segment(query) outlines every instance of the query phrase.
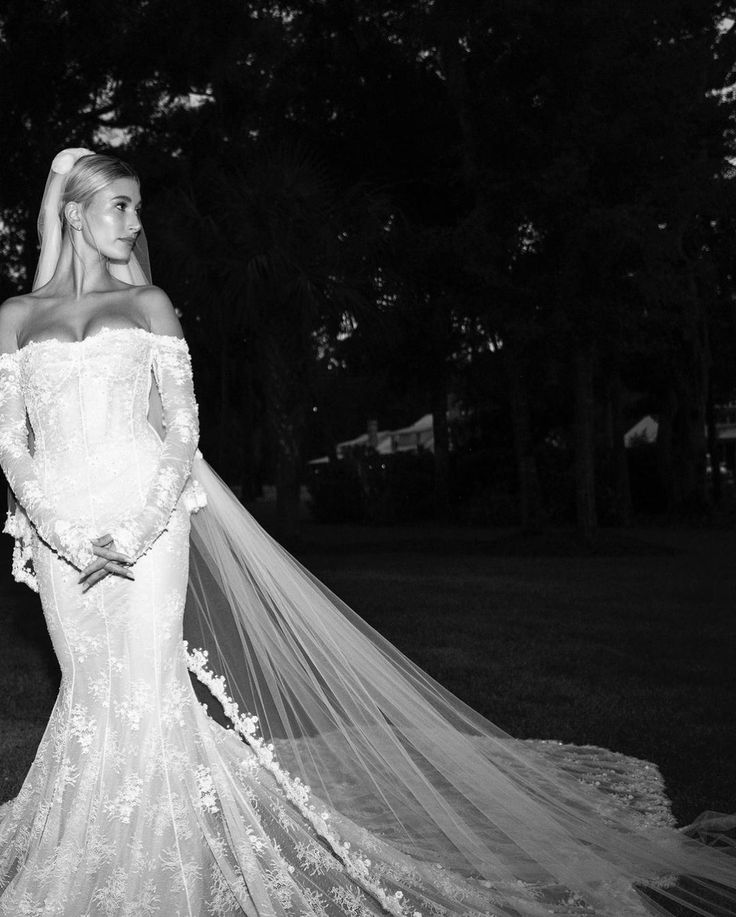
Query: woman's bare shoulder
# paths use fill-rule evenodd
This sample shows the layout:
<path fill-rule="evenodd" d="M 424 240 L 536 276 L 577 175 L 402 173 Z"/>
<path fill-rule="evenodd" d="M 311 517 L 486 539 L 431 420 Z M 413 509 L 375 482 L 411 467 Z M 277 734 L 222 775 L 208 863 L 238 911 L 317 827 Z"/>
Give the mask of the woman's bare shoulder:
<path fill-rule="evenodd" d="M 36 299 L 30 294 L 23 294 L 8 298 L 0 306 L 0 352 L 7 353 L 17 350 L 18 333 L 25 323 Z"/>
<path fill-rule="evenodd" d="M 168 295 L 160 288 L 153 285 L 139 287 L 136 292 L 136 304 L 147 320 L 151 332 L 158 334 L 183 337 L 183 331 L 174 307 Z"/>

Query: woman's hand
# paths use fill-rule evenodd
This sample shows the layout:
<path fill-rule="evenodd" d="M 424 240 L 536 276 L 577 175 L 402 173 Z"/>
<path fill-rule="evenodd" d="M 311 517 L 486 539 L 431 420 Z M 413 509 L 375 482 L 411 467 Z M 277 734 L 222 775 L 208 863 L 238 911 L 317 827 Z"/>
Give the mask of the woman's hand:
<path fill-rule="evenodd" d="M 97 558 L 85 568 L 81 572 L 78 583 L 84 582 L 83 592 L 87 591 L 93 585 L 111 573 L 134 580 L 134 576 L 128 568 L 132 560 L 128 556 L 119 552 L 115 548 L 115 543 L 110 533 L 92 540 L 92 549 Z"/>

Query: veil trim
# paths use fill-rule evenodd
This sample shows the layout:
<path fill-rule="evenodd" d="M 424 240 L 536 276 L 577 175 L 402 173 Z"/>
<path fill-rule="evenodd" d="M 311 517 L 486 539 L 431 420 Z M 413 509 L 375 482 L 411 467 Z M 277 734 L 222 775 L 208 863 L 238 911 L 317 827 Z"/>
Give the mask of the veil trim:
<path fill-rule="evenodd" d="M 189 587 L 185 623 L 189 668 L 221 704 L 227 719 L 281 784 L 288 796 L 362 883 L 367 877 L 360 860 L 350 863 L 351 856 L 323 815 L 330 809 L 421 862 L 438 864 L 464 880 L 528 890 L 529 900 L 549 900 L 563 893 L 579 896 L 600 915 L 645 914 L 640 891 L 654 888 L 662 899 L 694 907 L 698 914 L 719 914 L 709 902 L 719 895 L 736 909 L 736 876 L 733 857 L 672 827 L 668 811 L 644 818 L 622 799 L 600 791 L 539 747 L 513 739 L 440 685 L 367 624 L 263 530 L 200 455 L 194 459 L 192 476 L 206 496 L 206 506 L 192 516 Z M 700 821 L 700 839 L 713 843 L 715 818 Z M 325 806 L 321 815 L 309 801 L 311 792 Z M 389 903 L 399 917 L 401 900 Z M 647 908 L 658 909 L 647 896 Z"/>
<path fill-rule="evenodd" d="M 717 832 L 734 820 L 704 815 L 693 827 L 697 840 L 657 819 L 643 820 L 639 812 L 581 780 L 542 750 L 515 740 L 446 689 L 363 620 L 262 529 L 198 452 L 180 499 L 192 514 L 184 635 L 187 666 L 221 706 L 226 719 L 356 881 L 396 917 L 408 917 L 400 890 L 391 896 L 374 877 L 370 861 L 341 840 L 336 824 L 366 832 L 410 860 L 416 878 L 407 878 L 404 888 L 420 890 L 428 871 L 458 906 L 452 914 L 481 914 L 464 898 L 469 882 L 484 884 L 501 912 L 609 915 L 669 914 L 665 904 L 684 905 L 705 916 L 736 912 L 735 846 Z M 69 149 L 55 158 L 46 185 L 39 220 L 41 252 L 34 290 L 53 277 L 61 250 L 60 203 L 69 169 L 87 150 Z M 34 589 L 28 566 L 30 531 L 19 507 L 9 513 L 5 529 L 16 538 L 14 573 Z M 109 265 L 110 274 L 133 284 L 150 283 L 149 266 L 134 255 L 129 266 Z"/>

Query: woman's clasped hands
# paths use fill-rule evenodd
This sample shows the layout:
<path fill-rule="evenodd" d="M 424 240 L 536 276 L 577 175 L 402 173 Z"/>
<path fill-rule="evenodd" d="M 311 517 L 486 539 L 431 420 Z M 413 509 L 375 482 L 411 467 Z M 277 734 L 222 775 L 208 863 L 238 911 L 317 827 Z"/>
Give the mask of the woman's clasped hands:
<path fill-rule="evenodd" d="M 134 576 L 129 568 L 132 563 L 131 558 L 116 550 L 114 539 L 109 533 L 92 540 L 92 549 L 97 558 L 82 570 L 77 583 L 84 583 L 82 591 L 86 592 L 92 586 L 107 576 L 113 574 L 134 580 Z"/>

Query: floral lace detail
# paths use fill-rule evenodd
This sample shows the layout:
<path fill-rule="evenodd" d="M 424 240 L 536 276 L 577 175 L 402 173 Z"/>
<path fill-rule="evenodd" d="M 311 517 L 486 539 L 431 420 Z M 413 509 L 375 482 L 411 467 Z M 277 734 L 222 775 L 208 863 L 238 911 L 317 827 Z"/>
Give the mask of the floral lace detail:
<path fill-rule="evenodd" d="M 207 496 L 206 492 L 200 483 L 196 478 L 190 476 L 184 488 L 182 495 L 182 499 L 185 506 L 190 513 L 196 513 L 207 505 Z M 202 457 L 201 452 L 197 450 L 194 457 Z"/>
<path fill-rule="evenodd" d="M 158 342 L 154 354 L 153 368 L 160 390 L 166 429 L 166 434 L 157 472 L 148 492 L 143 512 L 136 515 L 128 513 L 120 523 L 113 528 L 112 534 L 119 549 L 136 560 L 149 549 L 165 527 L 190 475 L 199 437 L 198 411 L 193 389 L 191 359 L 184 339 L 169 338 Z M 200 504 L 203 494 L 200 485 L 191 484 L 186 505 Z"/>
<path fill-rule="evenodd" d="M 39 591 L 38 581 L 33 568 L 33 549 L 32 545 L 33 531 L 30 522 L 20 506 L 16 504 L 15 510 L 8 509 L 5 523 L 2 532 L 11 535 L 14 539 L 12 563 L 12 575 L 17 582 L 25 583 L 35 592 Z"/>
<path fill-rule="evenodd" d="M 346 872 L 358 885 L 359 889 L 337 886 L 330 890 L 331 900 L 339 907 L 340 913 L 362 917 L 370 913 L 362 889 L 379 902 L 385 911 L 398 917 L 423 917 L 415 898 L 406 896 L 400 887 L 391 893 L 379 879 L 379 874 L 390 877 L 391 869 L 376 869 L 368 856 L 359 849 L 353 849 L 350 841 L 342 839 L 330 824 L 331 814 L 326 808 L 319 811 L 311 797 L 311 790 L 298 777 L 294 778 L 276 760 L 273 743 L 267 744 L 259 734 L 258 716 L 240 713 L 238 705 L 228 693 L 224 677 L 209 670 L 207 652 L 199 649 L 190 650 L 185 641 L 184 648 L 187 667 L 210 691 L 219 702 L 235 730 L 254 751 L 258 763 L 272 774 L 288 799 L 313 828 L 317 835 L 328 843 L 333 855 L 319 843 L 295 844 L 295 852 L 304 870 L 313 876 L 328 873 L 335 868 L 335 856 L 343 864 Z M 446 889 L 448 896 L 459 895 L 458 900 L 472 901 L 480 897 L 471 885 L 454 874 L 452 879 L 439 868 L 425 865 L 425 877 L 432 876 L 432 882 Z M 413 871 L 396 851 L 395 856 L 404 861 L 393 874 L 397 883 L 402 885 Z M 382 846 L 366 832 L 359 832 L 360 845 L 380 850 Z M 483 910 L 487 917 L 493 917 L 493 911 Z M 421 876 L 416 872 L 416 879 L 421 883 Z"/>
<path fill-rule="evenodd" d="M 82 518 L 71 518 L 39 474 L 39 461 L 28 449 L 27 408 L 35 427 L 44 424 L 46 413 L 58 413 L 59 385 L 40 385 L 33 377 L 32 367 L 44 354 L 53 357 L 55 365 L 66 362 L 58 355 L 67 355 L 76 372 L 71 378 L 66 370 L 61 374 L 61 383 L 71 396 L 75 377 L 83 384 L 85 372 L 101 348 L 109 352 L 109 345 L 131 341 L 153 370 L 164 407 L 166 437 L 160 454 L 158 472 L 149 487 L 145 505 L 117 513 L 117 519 L 111 521 L 118 547 L 135 559 L 147 551 L 166 526 L 180 495 L 187 510 L 194 513 L 206 504 L 206 496 L 200 484 L 189 476 L 199 433 L 197 404 L 193 392 L 191 362 L 186 341 L 173 336 L 153 334 L 142 328 L 106 328 L 80 341 L 44 340 L 30 342 L 14 353 L 0 355 L 0 462 L 18 503 L 15 513 L 9 513 L 3 530 L 14 537 L 13 577 L 38 592 L 38 582 L 32 567 L 30 524 L 50 547 L 80 570 L 95 558 L 90 541 L 102 533 L 95 523 L 97 495 L 93 494 Z M 65 435 L 60 451 L 71 445 L 85 451 L 85 464 L 97 475 L 110 465 L 110 454 L 104 450 L 89 450 L 88 430 L 95 418 L 85 417 L 78 431 L 59 426 Z M 140 382 L 145 364 L 140 362 L 134 380 Z M 41 438 L 42 454 L 55 446 Z M 106 375 L 111 376 L 114 360 Z"/>
<path fill-rule="evenodd" d="M 29 450 L 26 417 L 26 405 L 22 386 L 18 354 L 0 354 L 0 463 L 14 495 L 42 539 L 77 568 L 81 569 L 93 559 L 94 555 L 90 547 L 90 542 L 95 535 L 76 521 L 60 518 L 58 509 L 50 499 L 39 478 L 35 461 Z"/>
<path fill-rule="evenodd" d="M 394 840 L 368 831 L 322 800 L 281 765 L 289 758 L 279 739 L 267 743 L 259 733 L 259 719 L 241 713 L 227 694 L 224 681 L 209 671 L 205 654 L 181 652 L 188 579 L 190 513 L 206 504 L 206 496 L 195 482 L 197 415 L 186 343 L 137 329 L 111 329 L 80 342 L 33 341 L 16 354 L 0 358 L 0 451 L 19 491 L 33 497 L 26 521 L 19 508 L 5 527 L 23 546 L 25 568 L 30 562 L 62 674 L 61 690 L 29 774 L 16 798 L 0 809 L 0 917 L 243 917 L 260 913 L 272 917 L 494 917 L 586 914 L 585 905 L 561 888 L 550 898 L 545 890 L 514 879 L 503 866 L 487 885 L 430 861 L 407 855 Z M 83 595 L 66 549 L 86 531 L 95 536 L 118 527 L 136 561 L 134 581 L 110 575 Z M 206 713 L 194 692 L 188 668 L 218 697 L 234 728 L 224 729 Z M 160 386 L 166 424 L 164 443 L 146 421 L 151 383 Z M 33 457 L 28 452 L 26 410 L 35 436 Z"/>

